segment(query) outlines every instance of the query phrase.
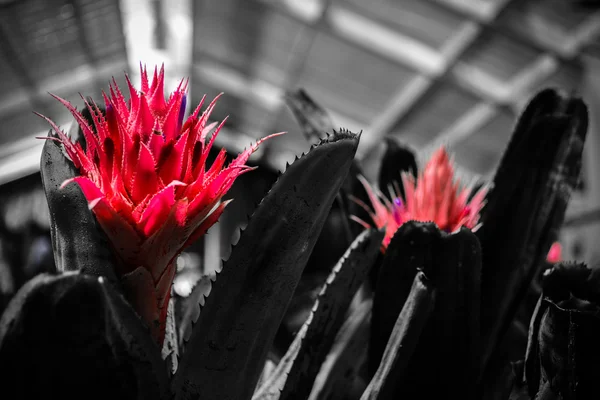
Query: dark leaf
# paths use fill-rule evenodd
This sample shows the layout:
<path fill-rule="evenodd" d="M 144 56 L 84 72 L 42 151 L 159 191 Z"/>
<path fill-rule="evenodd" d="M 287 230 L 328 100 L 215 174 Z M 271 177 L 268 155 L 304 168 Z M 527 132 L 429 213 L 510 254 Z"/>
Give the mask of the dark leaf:
<path fill-rule="evenodd" d="M 414 278 L 421 267 L 431 264 L 434 247 L 434 240 L 438 237 L 436 225 L 410 222 L 402 225 L 390 241 L 379 271 L 374 298 L 370 340 L 369 347 L 369 370 L 371 377 L 379 367 L 385 348 L 397 319 L 411 290 Z"/>
<path fill-rule="evenodd" d="M 410 174 L 416 178 L 418 169 L 414 153 L 407 147 L 401 146 L 393 139 L 388 137 L 386 140 L 386 150 L 382 159 L 378 179 L 379 188 L 383 194 L 389 197 L 389 187 L 397 187 L 400 191 L 401 198 L 405 199 L 405 194 L 401 178 L 401 172 L 405 172 Z"/>
<path fill-rule="evenodd" d="M 289 91 L 286 96 L 286 102 L 296 118 L 301 128 L 304 135 L 309 142 L 314 143 L 318 142 L 325 132 L 330 132 L 335 128 L 326 110 L 315 102 L 304 89 L 299 89 L 295 92 Z"/>
<path fill-rule="evenodd" d="M 196 284 L 189 295 L 185 297 L 177 297 L 177 321 L 176 325 L 178 330 L 179 346 L 183 351 L 185 348 L 185 344 L 189 339 L 191 335 L 193 326 L 197 320 L 200 314 L 200 308 L 204 305 L 206 297 L 210 294 L 211 288 L 211 278 L 208 276 L 203 276 Z"/>
<path fill-rule="evenodd" d="M 169 385 L 167 368 L 161 357 L 160 351 L 134 310 L 104 279 L 74 272 L 68 272 L 60 276 L 39 275 L 22 287 L 10 304 L 0 321 L 0 370 L 3 393 L 18 394 L 18 398 L 95 399 L 169 399 Z"/>
<path fill-rule="evenodd" d="M 600 298 L 600 269 L 588 269 L 584 264 L 558 264 L 545 274 L 543 295 L 535 314 L 530 330 L 525 373 L 530 395 L 536 398 L 558 398 L 566 400 L 600 398 L 600 388 L 597 383 L 600 376 Z"/>
<path fill-rule="evenodd" d="M 278 366 L 275 372 L 253 399 L 300 399 L 305 400 L 309 395 L 315 378 L 333 343 L 335 336 L 342 325 L 352 299 L 366 277 L 379 251 L 383 237 L 383 231 L 368 230 L 358 237 L 333 269 L 315 302 L 311 313 L 301 330 L 296 336 L 292 345 Z"/>
<path fill-rule="evenodd" d="M 566 97 L 550 89 L 541 92 L 533 99 L 520 118 L 497 172 L 482 215 L 483 226 L 477 233 L 483 250 L 482 299 L 482 324 L 483 346 L 482 367 L 487 366 L 496 351 L 499 358 L 505 351 L 498 346 L 510 325 L 521 302 L 526 295 L 533 279 L 539 274 L 550 246 L 556 239 L 568 201 L 579 177 L 583 145 L 586 135 L 588 120 L 587 109 L 580 99 Z"/>
<path fill-rule="evenodd" d="M 109 281 L 116 284 L 117 280 L 115 273 L 116 262 L 105 234 L 96 222 L 95 218 L 89 209 L 87 201 L 77 184 L 71 184 L 61 189 L 61 184 L 66 180 L 79 175 L 71 161 L 66 158 L 59 143 L 48 138 L 42 150 L 41 165 L 42 180 L 49 208 L 52 243 L 56 267 L 60 271 L 79 270 L 87 274 L 106 277 Z"/>
<path fill-rule="evenodd" d="M 436 297 L 436 290 L 430 286 L 424 272 L 419 272 L 414 279 L 410 294 L 397 319 L 386 347 L 380 365 L 367 388 L 363 394 L 360 400 L 380 399 L 378 400 L 405 398 L 418 398 L 416 397 L 397 397 L 396 388 L 399 381 L 403 382 L 410 367 L 410 363 L 420 341 L 420 337 L 434 309 Z M 426 395 L 421 398 L 431 398 Z"/>
<path fill-rule="evenodd" d="M 213 285 L 180 363 L 172 385 L 177 399 L 218 398 L 224 400 L 242 400 L 251 398 L 275 334 L 336 195 L 347 174 L 359 142 L 358 136 L 348 132 L 335 134 L 315 147 L 310 152 L 293 163 L 279 179 L 260 204 Z"/>
<path fill-rule="evenodd" d="M 449 394 L 459 393 L 462 399 L 476 399 L 476 382 L 479 370 L 479 315 L 481 252 L 477 238 L 470 230 L 463 228 L 458 232 L 450 234 L 441 231 L 433 224 L 410 222 L 401 226 L 388 247 L 376 289 L 373 316 L 373 336 L 370 343 L 376 351 L 377 340 L 387 340 L 389 319 L 401 300 L 404 304 L 407 278 L 422 269 L 431 282 L 430 286 L 436 290 L 435 307 L 421 334 L 412 359 L 403 361 L 407 366 L 402 378 L 394 378 L 396 388 L 389 393 L 397 398 L 433 397 L 440 386 Z M 396 288 L 396 300 L 392 288 Z M 436 382 L 435 389 L 430 382 Z M 385 306 L 392 303 L 392 307 Z"/>
<path fill-rule="evenodd" d="M 174 374 L 177 369 L 180 351 L 179 350 L 179 341 L 176 323 L 175 308 L 175 299 L 171 298 L 168 304 L 166 321 L 165 336 L 162 348 L 162 358 L 166 360 L 172 374 Z"/>
<path fill-rule="evenodd" d="M 368 340 L 372 306 L 372 300 L 366 300 L 354 309 L 340 329 L 337 335 L 332 348 L 321 368 L 315 380 L 309 400 L 342 400 L 347 393 L 350 381 L 358 375 L 359 369 L 367 353 L 365 344 Z"/>
<path fill-rule="evenodd" d="M 511 363 L 506 363 L 500 374 L 496 376 L 494 380 L 488 383 L 485 388 L 482 400 L 509 400 L 512 394 L 518 391 L 518 387 L 522 376 L 522 368 L 516 367 Z"/>

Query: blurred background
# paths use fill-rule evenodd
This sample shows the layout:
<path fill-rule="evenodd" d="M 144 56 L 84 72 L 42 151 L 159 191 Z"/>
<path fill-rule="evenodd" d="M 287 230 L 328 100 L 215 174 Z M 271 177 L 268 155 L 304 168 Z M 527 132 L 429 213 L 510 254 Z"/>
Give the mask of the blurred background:
<path fill-rule="evenodd" d="M 167 90 L 173 90 L 182 77 L 190 77 L 189 107 L 195 107 L 205 93 L 209 99 L 225 91 L 213 115 L 217 119 L 230 117 L 216 144 L 236 153 L 258 138 L 282 130 L 290 133 L 266 143 L 251 160 L 262 168 L 242 177 L 230 193 L 234 200 L 219 225 L 181 257 L 182 268 L 213 270 L 226 255 L 248 216 L 284 166 L 309 148 L 284 100 L 285 91 L 301 88 L 329 111 L 336 126 L 363 132 L 358 155 L 369 178 L 377 175 L 384 139 L 388 136 L 413 148 L 423 161 L 433 148 L 446 144 L 454 155 L 462 177 L 491 179 L 509 138 L 516 117 L 536 90 L 550 86 L 577 93 L 586 100 L 592 115 L 580 188 L 572 200 L 561 238 L 564 258 L 595 262 L 600 260 L 600 250 L 596 244 L 600 231 L 600 8 L 595 1 L 549 0 L 95 0 L 0 0 L 0 292 L 12 292 L 33 274 L 53 268 L 47 209 L 39 175 L 39 160 L 43 141 L 34 138 L 47 135 L 49 126 L 31 111 L 46 115 L 68 130 L 71 123 L 70 113 L 47 93 L 52 92 L 82 107 L 81 95 L 99 99 L 112 77 L 122 86 L 126 71 L 137 85 L 140 61 L 150 69 L 163 62 L 168 75 Z"/>

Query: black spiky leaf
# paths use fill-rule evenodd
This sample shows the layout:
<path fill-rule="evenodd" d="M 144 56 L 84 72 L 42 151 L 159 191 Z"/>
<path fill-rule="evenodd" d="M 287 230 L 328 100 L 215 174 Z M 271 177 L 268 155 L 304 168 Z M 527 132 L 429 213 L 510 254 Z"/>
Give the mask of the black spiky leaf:
<path fill-rule="evenodd" d="M 286 95 L 286 103 L 291 110 L 300 126 L 307 141 L 312 142 L 320 139 L 325 132 L 329 132 L 333 130 L 334 126 L 326 110 L 315 102 L 304 89 L 299 89 L 295 91 L 289 91 Z"/>
<path fill-rule="evenodd" d="M 570 196 L 578 181 L 581 168 L 581 158 L 588 125 L 588 115 L 586 105 L 579 99 L 566 96 L 552 89 L 547 89 L 536 95 L 520 117 L 493 181 L 493 188 L 487 197 L 487 203 L 482 212 L 482 228 L 477 232 L 483 251 L 482 292 L 482 324 L 483 346 L 482 371 L 497 357 L 502 358 L 506 352 L 498 346 L 510 325 L 521 302 L 528 292 L 531 283 L 539 274 L 551 244 L 556 240 Z M 489 376 L 497 375 L 496 371 L 488 371 Z M 494 365 L 502 366 L 502 362 L 493 361 Z"/>
<path fill-rule="evenodd" d="M 0 371 L 2 378 L 2 390 L 6 393 L 18 394 L 19 398 L 102 399 L 118 398 L 135 400 L 150 399 L 163 400 L 169 398 L 169 380 L 167 368 L 161 357 L 160 350 L 151 337 L 148 330 L 132 308 L 118 292 L 105 279 L 74 272 L 66 272 L 57 276 L 41 274 L 23 286 L 10 303 L 0 322 Z"/>
<path fill-rule="evenodd" d="M 314 380 L 318 373 L 321 366 L 330 349 L 336 334 L 343 323 L 352 298 L 366 277 L 379 251 L 383 237 L 383 231 L 367 230 L 355 240 L 332 270 L 314 304 L 312 311 L 307 320 L 296 336 L 293 343 L 273 374 L 253 399 L 258 400 L 263 400 L 279 398 L 283 400 L 306 399 L 310 393 Z"/>
<path fill-rule="evenodd" d="M 530 328 L 525 367 L 525 376 L 530 396 L 540 398 L 585 399 L 599 398 L 600 394 L 598 379 L 600 375 L 600 344 L 598 340 L 600 333 L 600 268 L 588 268 L 584 263 L 560 263 L 545 273 L 543 281 L 543 292 L 533 317 Z"/>
<path fill-rule="evenodd" d="M 347 174 L 358 145 L 358 135 L 336 135 L 324 140 L 307 154 L 292 164 L 278 180 L 256 210 L 214 283 L 181 360 L 172 385 L 176 399 L 213 398 L 243 400 L 251 397 L 272 341 L 334 199 Z"/>
<path fill-rule="evenodd" d="M 388 137 L 385 141 L 386 145 L 386 149 L 382 159 L 379 171 L 378 184 L 380 189 L 383 194 L 389 197 L 388 187 L 397 187 L 400 192 L 399 195 L 405 200 L 405 194 L 401 179 L 401 173 L 407 173 L 416 178 L 418 169 L 414 152 L 408 147 L 400 145 L 393 139 Z"/>
<path fill-rule="evenodd" d="M 51 236 L 55 262 L 58 271 L 80 270 L 84 273 L 104 277 L 113 283 L 118 284 L 115 272 L 116 261 L 108 243 L 106 235 L 98 225 L 79 186 L 71 184 L 61 189 L 61 184 L 66 180 L 79 175 L 71 161 L 66 158 L 59 143 L 47 138 L 42 151 L 41 164 L 41 174 L 50 214 Z M 53 137 L 50 132 L 48 137 Z"/>

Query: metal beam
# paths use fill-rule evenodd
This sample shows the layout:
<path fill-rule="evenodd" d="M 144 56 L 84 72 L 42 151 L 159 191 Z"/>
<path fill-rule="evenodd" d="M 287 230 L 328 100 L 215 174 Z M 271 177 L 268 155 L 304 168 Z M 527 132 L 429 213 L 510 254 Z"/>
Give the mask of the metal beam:
<path fill-rule="evenodd" d="M 565 53 L 574 57 L 586 45 L 596 40 L 600 37 L 600 10 L 589 15 L 585 21 L 579 25 L 577 29 L 567 38 L 562 46 Z"/>
<path fill-rule="evenodd" d="M 290 56 L 288 60 L 283 87 L 281 90 L 281 99 L 287 91 L 291 90 L 296 86 L 301 77 L 307 62 L 309 54 L 318 35 L 326 24 L 326 18 L 331 6 L 332 0 L 324 0 L 318 14 L 318 18 L 313 18 L 303 27 L 303 31 L 290 51 Z M 270 113 L 270 117 L 263 122 L 263 131 L 267 132 L 271 132 L 275 130 L 275 126 L 284 108 L 284 104 L 282 100 Z M 293 5 L 299 5 L 295 2 L 288 1 L 283 4 L 287 4 L 289 10 L 294 10 Z M 271 142 L 267 142 L 267 147 L 271 146 Z"/>
<path fill-rule="evenodd" d="M 477 133 L 496 117 L 502 108 L 500 104 L 507 104 L 515 113 L 522 104 L 523 98 L 527 102 L 527 97 L 533 88 L 551 76 L 558 68 L 558 62 L 553 56 L 545 54 L 541 56 L 520 72 L 507 84 L 502 87 L 491 86 L 500 93 L 502 102 L 499 104 L 492 104 L 485 102 L 481 102 L 475 105 L 461 117 L 445 130 L 441 132 L 430 142 L 424 146 L 423 150 L 429 150 L 434 149 L 443 144 L 449 145 L 453 145 L 460 142 Z"/>
<path fill-rule="evenodd" d="M 414 106 L 414 102 L 421 98 L 424 94 L 432 85 L 434 81 L 432 78 L 421 75 L 416 75 L 403 89 L 396 92 L 392 97 L 387 106 L 378 116 L 366 130 L 369 135 L 363 135 L 360 146 L 363 157 L 369 155 L 372 149 L 381 143 L 383 137 L 400 118 L 409 112 Z"/>
<path fill-rule="evenodd" d="M 41 112 L 46 112 L 46 107 L 37 98 L 38 85 L 35 79 L 28 73 L 28 69 L 25 63 L 19 58 L 18 45 L 14 43 L 7 31 L 6 27 L 0 23 L 0 53 L 4 58 L 4 59 L 20 82 L 25 94 L 21 99 L 22 103 L 13 104 L 8 107 L 8 110 L 13 110 L 14 108 L 29 104 Z"/>
<path fill-rule="evenodd" d="M 28 74 L 25 63 L 20 60 L 16 45 L 7 34 L 5 27 L 0 26 L 0 51 L 5 54 L 5 59 L 20 80 L 23 89 L 12 94 L 0 103 L 0 116 L 9 114 L 24 107 L 34 108 L 43 112 L 47 108 L 43 105 L 48 98 L 48 92 L 54 93 L 67 92 L 76 92 L 84 85 L 90 82 L 96 87 L 104 86 L 115 72 L 122 70 L 125 65 L 121 62 L 115 62 L 108 64 L 104 64 L 99 68 L 99 61 L 93 55 L 89 46 L 89 42 L 82 19 L 81 5 L 78 0 L 68 0 L 73 10 L 73 15 L 87 63 L 73 70 L 39 81 Z M 122 30 L 120 14 L 118 22 Z"/>
<path fill-rule="evenodd" d="M 581 37 L 596 32 L 598 28 L 596 27 L 599 11 L 590 14 L 583 24 L 571 35 L 562 41 L 557 41 L 552 39 L 544 40 L 551 35 L 540 34 L 537 39 L 515 30 L 512 30 L 498 24 L 496 18 L 489 19 L 484 16 L 487 12 L 478 10 L 480 0 L 468 0 L 469 5 L 465 6 L 458 3 L 463 3 L 463 0 L 426 0 L 436 4 L 454 14 L 473 19 L 482 25 L 488 31 L 499 34 L 519 42 L 524 43 L 528 46 L 540 52 L 552 54 L 561 61 L 570 61 L 577 56 L 577 51 L 573 51 L 573 46 L 568 42 L 573 41 L 577 42 L 577 37 Z M 546 31 L 551 33 L 556 30 L 552 27 L 547 27 Z"/>
<path fill-rule="evenodd" d="M 18 90 L 9 94 L 5 94 L 4 98 L 0 99 L 0 117 L 12 114 L 20 110 L 29 105 L 32 97 L 32 91 L 28 89 L 24 88 L 19 88 Z"/>
<path fill-rule="evenodd" d="M 255 80 L 251 81 L 235 69 L 231 68 L 219 63 L 218 61 L 212 62 L 207 60 L 194 63 L 193 76 L 198 77 L 206 82 L 210 82 L 211 85 L 248 102 L 258 105 L 267 111 L 272 113 L 278 110 L 283 103 L 284 90 L 280 88 L 262 80 Z"/>
<path fill-rule="evenodd" d="M 590 115 L 588 132 L 584 149 L 582 178 L 585 186 L 583 192 L 575 193 L 580 200 L 577 207 L 570 203 L 567 211 L 570 215 L 565 222 L 565 229 L 561 238 L 565 245 L 566 256 L 572 256 L 569 242 L 580 241 L 583 246 L 583 254 L 578 255 L 581 260 L 587 262 L 596 262 L 598 255 L 597 239 L 600 234 L 600 225 L 598 221 L 600 202 L 600 183 L 596 175 L 600 167 L 600 116 L 593 111 Z M 586 102 L 592 111 L 600 109 L 600 60 L 589 57 L 583 58 L 585 64 L 582 89 Z M 597 223 L 584 225 L 585 221 L 594 221 Z"/>
<path fill-rule="evenodd" d="M 399 120 L 413 110 L 419 102 L 433 86 L 435 80 L 432 80 L 421 87 L 411 100 L 404 103 L 393 102 L 382 112 L 380 117 L 375 120 L 369 130 L 369 134 L 376 137 L 373 143 L 377 144 L 389 131 Z M 447 46 L 448 50 L 442 51 L 446 56 L 444 70 L 439 74 L 438 79 L 445 79 L 460 58 L 476 40 L 481 29 L 481 24 L 477 23 L 476 25 L 466 25 Z M 490 10 L 486 11 L 487 19 L 492 20 L 497 17 L 501 10 L 514 0 L 498 0 Z M 409 86 L 401 88 L 393 98 L 409 97 L 402 93 L 408 90 Z M 372 146 L 366 150 L 365 157 L 368 158 L 374 153 L 376 146 Z M 423 79 L 418 77 L 414 79 Z"/>
<path fill-rule="evenodd" d="M 330 32 L 336 36 L 362 48 L 369 49 L 374 52 L 409 68 L 420 72 L 428 76 L 437 76 L 444 70 L 445 60 L 442 54 L 435 49 L 417 40 L 412 38 L 382 24 L 378 17 L 368 10 L 364 10 L 351 3 L 344 3 L 343 6 L 338 5 L 331 7 L 327 20 Z"/>
<path fill-rule="evenodd" d="M 360 36 L 354 32 L 349 36 L 345 35 L 345 30 L 356 29 L 354 25 L 343 26 L 342 24 L 329 21 L 322 27 L 322 32 L 329 34 L 340 40 L 355 46 L 359 46 L 361 50 L 378 57 L 387 59 L 409 68 L 416 69 L 420 65 L 424 70 L 415 70 L 423 77 L 435 81 L 445 77 L 439 72 L 445 70 L 441 61 L 448 54 L 452 54 L 462 47 L 461 40 L 468 42 L 470 37 L 476 37 L 480 30 L 480 25 L 472 21 L 466 21 L 455 35 L 437 55 L 433 49 L 398 32 L 387 29 L 379 29 L 378 33 L 383 32 L 394 39 L 394 43 L 390 40 L 386 40 L 386 43 L 381 43 L 373 38 L 365 37 L 363 31 Z M 303 16 L 292 14 L 290 10 L 284 8 L 278 4 L 272 4 L 272 9 L 302 24 L 306 24 Z M 482 90 L 475 92 L 472 85 L 462 85 L 462 82 L 449 80 L 447 83 L 460 89 L 476 95 L 486 92 Z M 355 13 L 351 17 L 358 18 L 367 26 L 377 25 L 370 18 L 365 19 L 363 14 L 370 16 L 372 13 L 360 11 Z M 424 56 L 417 60 L 407 61 L 412 53 Z M 407 52 L 410 47 L 416 51 Z M 495 101 L 494 97 L 485 100 Z M 347 22 L 348 13 L 344 13 Z M 344 31 L 338 31 L 341 26 Z M 351 8 L 356 6 L 348 4 Z"/>
<path fill-rule="evenodd" d="M 450 146 L 466 139 L 470 136 L 477 132 L 496 116 L 498 112 L 498 108 L 492 104 L 482 102 L 475 105 L 429 143 L 425 147 L 435 149 L 442 145 L 446 145 Z"/>
<path fill-rule="evenodd" d="M 225 91 L 228 94 L 258 106 L 268 112 L 272 113 L 284 106 L 284 91 L 279 87 L 258 79 L 250 80 L 234 68 L 229 67 L 212 58 L 209 54 L 205 54 L 204 61 L 195 64 L 193 68 L 193 77 L 198 78 Z M 329 111 L 333 121 L 343 127 L 356 130 L 360 128 L 361 124 L 347 115 Z M 267 130 L 261 129 L 257 134 L 271 133 L 274 130 Z"/>
<path fill-rule="evenodd" d="M 88 35 L 83 22 L 83 15 L 81 7 L 78 0 L 68 0 L 68 4 L 72 6 L 73 11 L 73 15 L 77 29 L 77 35 L 79 39 L 81 47 L 84 53 L 86 61 L 90 66 L 93 71 L 92 75 L 90 79 L 97 88 L 99 83 L 96 78 L 97 74 L 97 67 L 98 61 L 94 55 L 89 44 Z"/>
<path fill-rule="evenodd" d="M 541 55 L 533 62 L 519 73 L 507 84 L 490 78 L 482 87 L 491 93 L 483 93 L 484 98 L 493 92 L 498 98 L 498 103 L 508 105 L 514 112 L 518 112 L 525 104 L 534 88 L 552 76 L 560 68 L 560 61 L 554 54 L 546 53 Z M 475 133 L 496 116 L 499 111 L 498 107 L 491 107 L 485 103 L 480 103 L 475 106 L 447 130 L 441 133 L 426 147 L 434 147 L 440 143 L 455 143 L 457 138 L 463 140 Z M 564 46 L 560 45 L 567 52 L 572 55 L 600 34 L 600 12 L 588 18 L 565 42 L 570 44 Z M 454 76 L 466 85 L 473 81 L 474 77 L 478 76 L 478 71 L 465 65 L 457 65 L 454 70 Z"/>
<path fill-rule="evenodd" d="M 459 12 L 467 15 L 480 21 L 491 21 L 495 19 L 504 5 L 505 1 L 499 0 L 494 1 L 470 0 L 432 0 L 436 3 L 446 7 L 450 7 Z"/>
<path fill-rule="evenodd" d="M 522 105 L 519 100 L 530 92 L 534 86 L 549 78 L 558 68 L 559 63 L 556 58 L 548 54 L 543 54 L 528 67 L 524 69 L 509 82 L 500 81 L 484 71 L 474 67 L 459 63 L 455 65 L 452 74 L 458 81 L 460 87 L 468 87 L 472 93 L 476 93 L 481 97 L 488 100 L 476 104 L 452 125 L 438 135 L 433 140 L 417 152 L 427 154 L 444 144 L 451 145 L 466 139 L 479 131 L 488 123 L 494 119 L 503 107 L 501 105 L 507 105 L 514 110 Z M 393 103 L 395 107 L 390 107 L 373 128 L 369 132 L 381 132 L 391 128 L 393 124 L 405 115 L 410 109 L 412 103 L 408 99 L 410 93 L 415 93 L 410 84 L 404 91 L 400 91 L 399 98 L 408 98 L 399 104 L 396 98 Z M 483 27 L 472 22 L 476 27 L 468 27 L 462 35 L 458 35 L 448 48 L 447 59 L 456 60 Z M 428 90 L 427 85 L 419 85 L 423 95 Z M 413 83 L 423 82 L 423 77 L 418 77 Z M 372 142 L 378 142 L 377 137 Z M 469 171 L 463 171 L 467 176 Z M 390 111 L 396 111 L 395 115 Z"/>
<path fill-rule="evenodd" d="M 37 83 L 35 87 L 22 90 L 12 94 L 0 102 L 0 116 L 8 115 L 16 110 L 32 105 L 39 110 L 45 108 L 43 101 L 49 99 L 48 93 L 75 93 L 84 85 L 91 81 L 96 83 L 95 88 L 106 86 L 112 76 L 114 76 L 116 71 L 120 71 L 127 67 L 126 62 L 116 62 L 105 65 L 101 70 L 93 70 L 88 66 L 84 65 L 72 71 L 69 71 Z"/>
<path fill-rule="evenodd" d="M 448 41 L 438 54 L 427 46 L 408 38 L 397 32 L 392 32 L 395 39 L 395 45 L 392 51 L 394 56 L 390 57 L 391 46 L 387 46 L 375 43 L 380 47 L 372 47 L 367 39 L 344 35 L 348 30 L 342 28 L 342 32 L 338 31 L 339 27 L 347 26 L 356 30 L 355 24 L 346 24 L 336 23 L 329 18 L 329 23 L 323 27 L 323 31 L 349 43 L 361 46 L 362 50 L 380 57 L 385 57 L 399 63 L 410 59 L 412 54 L 421 54 L 420 59 L 407 66 L 414 68 L 423 67 L 426 71 L 420 73 L 391 99 L 390 106 L 386 108 L 368 129 L 369 135 L 364 135 L 357 156 L 364 159 L 367 167 L 375 149 L 389 129 L 402 117 L 411 111 L 424 96 L 437 80 L 444 79 L 452 66 L 476 39 L 481 30 L 481 24 L 473 21 L 466 21 L 460 28 L 453 38 Z M 304 23 L 300 17 L 279 6 L 274 5 L 273 9 L 296 20 L 297 22 Z M 461 89 L 481 95 L 483 90 L 475 91 L 472 86 L 462 85 L 462 82 L 449 80 L 450 85 L 457 85 Z M 365 10 L 367 19 L 363 16 L 361 21 L 372 28 L 377 18 L 371 13 Z M 486 100 L 493 102 L 499 99 L 492 93 L 487 93 Z M 463 168 L 461 173 L 466 176 L 474 176 Z M 507 4 L 509 0 L 501 0 L 498 6 Z M 402 49 L 413 48 L 404 54 Z M 357 12 L 354 16 L 360 17 L 362 13 Z M 389 34 L 392 30 L 386 30 L 383 34 Z M 500 7 L 495 12 L 499 13 Z M 344 3 L 352 8 L 352 5 Z"/>
<path fill-rule="evenodd" d="M 548 54 L 542 54 L 528 67 L 524 69 L 512 79 L 508 96 L 506 101 L 515 113 L 519 113 L 521 109 L 525 106 L 536 87 L 540 85 L 558 71 L 560 64 L 559 60 L 552 55 Z"/>

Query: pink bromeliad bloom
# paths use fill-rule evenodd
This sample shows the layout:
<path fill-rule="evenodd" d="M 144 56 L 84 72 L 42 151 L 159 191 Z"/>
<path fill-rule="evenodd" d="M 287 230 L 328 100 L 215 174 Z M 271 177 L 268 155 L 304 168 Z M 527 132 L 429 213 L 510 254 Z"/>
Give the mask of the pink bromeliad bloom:
<path fill-rule="evenodd" d="M 226 151 L 222 149 L 210 167 L 205 166 L 210 150 L 224 122 L 207 124 L 217 98 L 200 114 L 204 98 L 192 114 L 184 121 L 187 83 L 183 80 L 166 102 L 164 92 L 164 67 L 158 73 L 155 67 L 153 79 L 149 80 L 147 72 L 144 67 L 141 71 L 141 90 L 136 90 L 128 79 L 130 98 L 126 101 L 115 81 L 110 86 L 110 97 L 104 93 L 105 116 L 94 102 L 85 103 L 93 118 L 93 128 L 69 101 L 56 97 L 72 114 L 82 130 L 86 145 L 85 152 L 79 143 L 75 143 L 49 119 L 44 117 L 56 132 L 67 154 L 81 175 L 63 182 L 62 187 L 71 183 L 78 183 L 100 225 L 107 235 L 119 262 L 117 274 L 120 278 L 129 301 L 149 326 L 154 339 L 161 345 L 164 337 L 167 306 L 176 269 L 175 260 L 181 251 L 201 236 L 217 221 L 229 202 L 221 200 L 238 176 L 254 168 L 245 164 L 261 142 L 278 134 L 262 139 L 244 151 L 226 166 Z"/>
<path fill-rule="evenodd" d="M 353 199 L 368 212 L 375 227 L 380 228 L 385 227 L 386 232 L 382 246 L 382 250 L 386 249 L 391 239 L 397 230 L 403 223 L 413 220 L 426 222 L 433 221 L 442 231 L 453 232 L 464 226 L 475 231 L 479 226 L 480 212 L 484 204 L 487 188 L 482 188 L 468 201 L 473 189 L 467 188 L 460 189 L 460 182 L 454 178 L 454 167 L 446 151 L 443 147 L 434 153 L 423 171 L 416 180 L 409 174 L 402 173 L 402 181 L 406 196 L 405 202 L 396 191 L 390 189 L 392 201 L 388 200 L 381 192 L 374 188 L 362 177 L 359 177 L 367 193 L 371 203 L 371 208 L 357 199 Z M 367 228 L 372 225 L 355 216 L 351 218 Z"/>
<path fill-rule="evenodd" d="M 560 243 L 558 242 L 554 242 L 551 247 L 547 255 L 547 262 L 553 264 L 562 261 L 562 247 Z"/>

